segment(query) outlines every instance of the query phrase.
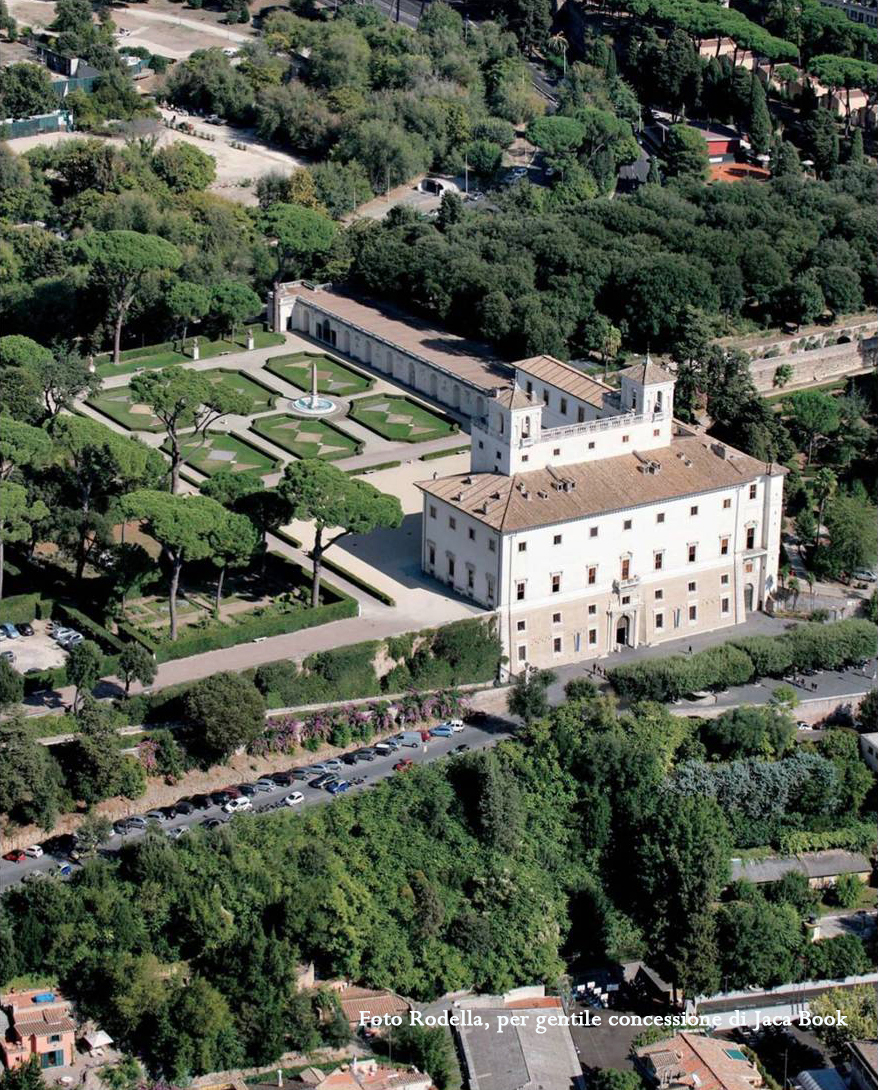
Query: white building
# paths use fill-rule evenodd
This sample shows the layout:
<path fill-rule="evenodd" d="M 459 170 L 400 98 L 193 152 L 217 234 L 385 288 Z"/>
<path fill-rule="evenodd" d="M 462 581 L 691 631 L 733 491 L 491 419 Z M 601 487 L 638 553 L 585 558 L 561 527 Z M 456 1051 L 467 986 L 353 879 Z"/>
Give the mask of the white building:
<path fill-rule="evenodd" d="M 673 420 L 674 377 L 648 360 L 621 372 L 619 391 L 558 360 L 543 356 L 517 363 L 515 384 L 489 400 L 485 417 L 472 420 L 471 472 L 423 482 L 422 563 L 424 570 L 489 609 L 496 610 L 511 672 L 601 657 L 624 647 L 658 643 L 736 625 L 769 601 L 776 587 L 782 508 L 783 468 L 760 462 Z"/>
<path fill-rule="evenodd" d="M 484 416 L 489 399 L 512 382 L 511 366 L 491 355 L 485 345 L 465 339 L 399 310 L 387 302 L 363 301 L 351 293 L 325 285 L 297 281 L 278 285 L 268 300 L 268 316 L 274 331 L 301 333 L 341 353 L 467 417 Z"/>

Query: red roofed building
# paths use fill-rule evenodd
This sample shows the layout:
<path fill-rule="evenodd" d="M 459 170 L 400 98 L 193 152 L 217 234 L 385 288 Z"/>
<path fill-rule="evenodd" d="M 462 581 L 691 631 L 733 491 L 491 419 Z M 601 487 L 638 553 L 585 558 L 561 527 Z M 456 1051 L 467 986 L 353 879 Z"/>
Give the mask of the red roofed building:
<path fill-rule="evenodd" d="M 728 1042 L 693 1033 L 683 1032 L 638 1049 L 635 1054 L 639 1066 L 655 1084 L 662 1088 L 673 1087 L 689 1087 L 695 1090 L 748 1090 L 763 1086 L 762 1075 L 741 1049 Z"/>
<path fill-rule="evenodd" d="M 28 1062 L 33 1056 L 37 1056 L 43 1069 L 73 1064 L 75 1041 L 75 1024 L 71 1016 L 71 1004 L 59 993 L 43 989 L 33 989 L 27 991 L 10 993 L 0 996 L 0 1054 L 7 1069 L 12 1070 Z"/>
<path fill-rule="evenodd" d="M 408 1001 L 385 989 L 376 990 L 345 984 L 335 987 L 341 1009 L 348 1022 L 351 1029 L 355 1030 L 371 1019 L 376 1018 L 386 1019 L 395 1016 L 400 1016 L 407 1020 L 411 1007 Z"/>

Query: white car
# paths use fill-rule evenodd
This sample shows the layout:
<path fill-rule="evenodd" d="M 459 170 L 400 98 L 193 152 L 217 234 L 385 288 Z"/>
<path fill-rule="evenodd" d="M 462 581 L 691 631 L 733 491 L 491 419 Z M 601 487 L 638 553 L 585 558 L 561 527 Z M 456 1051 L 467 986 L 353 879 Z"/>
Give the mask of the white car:
<path fill-rule="evenodd" d="M 253 807 L 249 798 L 243 796 L 232 799 L 222 807 L 223 812 L 231 814 L 250 811 Z"/>
<path fill-rule="evenodd" d="M 304 801 L 304 796 L 302 792 L 296 791 L 287 795 L 284 799 L 284 804 L 291 807 L 299 804 Z"/>
<path fill-rule="evenodd" d="M 34 845 L 25 849 L 25 855 L 31 858 L 38 859 L 44 855 L 44 851 L 40 845 Z"/>
<path fill-rule="evenodd" d="M 231 47 L 224 47 L 222 51 L 225 56 L 228 57 L 233 58 L 239 55 L 239 50 L 235 48 Z"/>
<path fill-rule="evenodd" d="M 455 734 L 463 731 L 465 724 L 461 719 L 449 719 L 446 725 L 450 726 Z"/>
<path fill-rule="evenodd" d="M 876 572 L 868 569 L 860 569 L 853 572 L 853 578 L 860 581 L 871 582 L 875 582 L 877 578 Z"/>

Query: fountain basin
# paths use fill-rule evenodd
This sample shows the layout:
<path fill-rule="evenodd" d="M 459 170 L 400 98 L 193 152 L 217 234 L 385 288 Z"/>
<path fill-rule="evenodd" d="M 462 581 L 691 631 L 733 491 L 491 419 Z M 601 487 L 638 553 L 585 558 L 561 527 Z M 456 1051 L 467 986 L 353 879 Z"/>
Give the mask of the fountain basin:
<path fill-rule="evenodd" d="M 293 411 L 303 415 L 316 417 L 328 415 L 336 412 L 339 407 L 336 402 L 328 398 L 316 395 L 306 395 L 290 401 L 290 407 Z"/>

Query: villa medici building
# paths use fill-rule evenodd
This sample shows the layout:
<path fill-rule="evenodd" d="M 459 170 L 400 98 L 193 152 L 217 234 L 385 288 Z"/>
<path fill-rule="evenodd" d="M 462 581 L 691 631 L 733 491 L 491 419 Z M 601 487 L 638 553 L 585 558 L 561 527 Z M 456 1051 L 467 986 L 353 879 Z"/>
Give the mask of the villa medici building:
<path fill-rule="evenodd" d="M 733 626 L 768 604 L 777 585 L 784 469 L 746 455 L 674 419 L 674 376 L 648 359 L 619 373 L 618 390 L 553 357 L 541 356 L 509 366 L 486 356 L 477 346 L 384 306 L 347 299 L 341 293 L 289 284 L 275 302 L 275 326 L 303 332 L 471 417 L 471 471 L 423 482 L 422 568 L 436 579 L 497 614 L 510 672 L 602 657 L 624 647 L 654 644 Z"/>

